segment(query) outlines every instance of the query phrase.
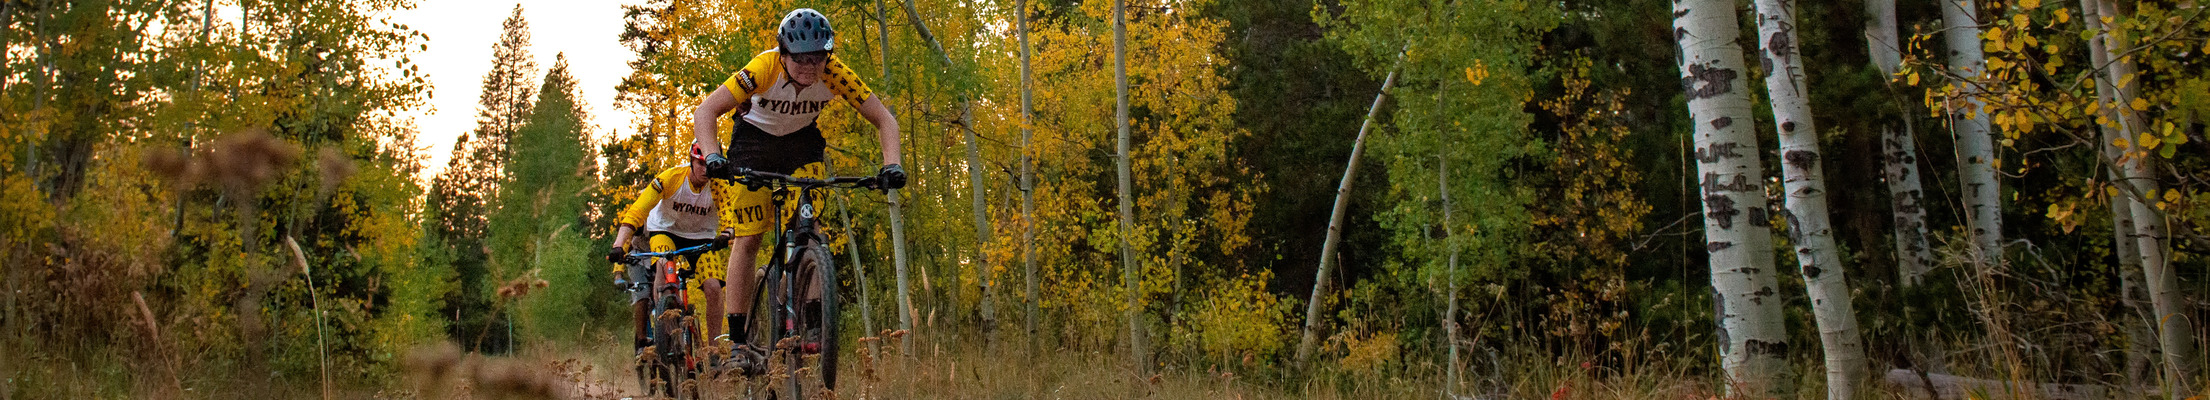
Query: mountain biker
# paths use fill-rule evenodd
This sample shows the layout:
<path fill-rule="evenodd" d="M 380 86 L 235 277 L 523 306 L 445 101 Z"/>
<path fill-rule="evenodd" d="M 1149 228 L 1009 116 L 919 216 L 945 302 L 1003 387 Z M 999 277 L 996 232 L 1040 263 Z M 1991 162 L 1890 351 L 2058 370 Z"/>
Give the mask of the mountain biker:
<path fill-rule="evenodd" d="M 705 162 L 719 179 L 729 177 L 744 169 L 815 178 L 822 177 L 826 141 L 815 123 L 824 108 L 839 97 L 849 103 L 876 128 L 883 156 L 878 175 L 885 190 L 903 187 L 907 176 L 900 165 L 899 123 L 861 78 L 835 56 L 834 32 L 825 16 L 813 9 L 801 8 L 788 12 L 780 21 L 777 32 L 778 47 L 759 53 L 703 100 L 694 112 L 694 137 L 708 149 L 720 149 L 717 118 L 735 111 L 726 153 L 709 153 Z M 733 201 L 722 211 L 733 216 L 734 238 L 727 270 L 760 272 L 757 256 L 762 234 L 770 229 L 770 194 L 765 190 L 750 190 L 732 186 Z M 756 279 L 733 279 L 735 294 L 724 298 L 730 314 L 725 315 L 733 344 L 749 344 L 748 313 L 756 296 Z M 806 321 L 818 323 L 820 316 L 819 293 L 810 293 L 802 313 Z M 752 371 L 757 360 L 738 359 L 741 367 Z"/>
<path fill-rule="evenodd" d="M 664 170 L 639 192 L 638 198 L 619 215 L 613 244 L 607 259 L 615 264 L 614 273 L 616 281 L 652 283 L 651 271 L 627 268 L 624 262 L 636 231 L 642 227 L 652 252 L 664 252 L 711 243 L 727 243 L 734 237 L 733 230 L 726 228 L 715 231 L 722 223 L 714 186 L 708 178 L 704 167 L 705 153 L 703 146 L 693 145 L 689 153 L 690 163 Z M 707 316 L 720 312 L 717 302 L 722 286 L 719 259 L 700 263 L 700 255 L 687 255 L 684 264 L 706 278 L 700 286 L 707 299 Z M 631 298 L 635 328 L 636 350 L 651 344 L 647 327 L 651 306 L 649 290 L 633 290 Z M 706 323 L 709 337 L 720 334 L 717 326 Z"/>

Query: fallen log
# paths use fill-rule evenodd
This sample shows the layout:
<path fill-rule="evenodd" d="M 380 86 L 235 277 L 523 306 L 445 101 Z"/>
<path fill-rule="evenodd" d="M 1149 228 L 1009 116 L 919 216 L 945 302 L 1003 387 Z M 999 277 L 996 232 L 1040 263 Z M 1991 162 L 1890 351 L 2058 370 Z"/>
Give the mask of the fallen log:
<path fill-rule="evenodd" d="M 1892 369 L 1884 375 L 1883 382 L 1899 393 L 1916 398 L 1928 398 L 1930 390 L 1933 399 L 2002 398 L 2027 398 L 2051 400 L 2093 400 L 2114 399 L 2129 393 L 2101 385 L 2022 382 L 1974 378 L 1932 373 L 1921 375 L 1917 372 L 1904 369 Z"/>

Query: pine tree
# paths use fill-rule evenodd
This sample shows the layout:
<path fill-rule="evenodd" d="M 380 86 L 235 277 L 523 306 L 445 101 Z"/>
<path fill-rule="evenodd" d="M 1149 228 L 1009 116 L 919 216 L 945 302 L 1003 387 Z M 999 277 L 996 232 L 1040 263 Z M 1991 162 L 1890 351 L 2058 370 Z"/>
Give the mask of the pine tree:
<path fill-rule="evenodd" d="M 572 334 L 591 316 L 612 314 L 607 310 L 590 308 L 590 304 L 613 304 L 613 295 L 592 289 L 606 286 L 577 284 L 597 280 L 602 275 L 599 264 L 586 262 L 591 249 L 582 227 L 585 205 L 583 199 L 593 177 L 587 175 L 595 165 L 591 156 L 588 118 L 563 53 L 546 76 L 531 113 L 516 130 L 509 143 L 512 152 L 506 178 L 499 183 L 499 203 L 490 217 L 491 265 L 502 280 L 526 277 L 568 283 L 546 289 L 551 294 L 527 297 L 515 310 L 523 332 L 536 337 L 565 337 Z M 597 293 L 606 301 L 592 302 L 576 300 L 588 298 Z"/>
<path fill-rule="evenodd" d="M 529 82 L 535 74 L 535 62 L 529 54 L 529 30 L 518 4 L 509 18 L 503 21 L 501 39 L 493 45 L 493 68 L 484 78 L 477 119 L 478 127 L 456 139 L 447 169 L 431 183 L 430 208 L 435 219 L 431 228 L 440 236 L 459 276 L 460 289 L 446 303 L 453 315 L 461 315 L 452 327 L 454 337 L 474 346 L 475 340 L 500 322 L 484 320 L 489 304 L 487 279 L 492 279 L 485 238 L 489 232 L 488 218 L 497 208 L 498 182 L 504 179 L 509 139 L 528 116 L 536 88 Z M 503 351 L 508 345 L 503 342 L 491 342 L 486 350 Z"/>

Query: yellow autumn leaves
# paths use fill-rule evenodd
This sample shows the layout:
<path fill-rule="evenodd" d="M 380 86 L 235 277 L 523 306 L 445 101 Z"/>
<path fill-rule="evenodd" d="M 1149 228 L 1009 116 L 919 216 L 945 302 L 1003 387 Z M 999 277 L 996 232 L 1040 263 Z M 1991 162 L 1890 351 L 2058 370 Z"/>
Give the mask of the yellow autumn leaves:
<path fill-rule="evenodd" d="M 1473 67 L 1468 67 L 1464 70 L 1467 81 L 1477 86 L 1481 85 L 1485 79 L 1489 78 L 1489 72 L 1485 61 L 1476 58 Z"/>

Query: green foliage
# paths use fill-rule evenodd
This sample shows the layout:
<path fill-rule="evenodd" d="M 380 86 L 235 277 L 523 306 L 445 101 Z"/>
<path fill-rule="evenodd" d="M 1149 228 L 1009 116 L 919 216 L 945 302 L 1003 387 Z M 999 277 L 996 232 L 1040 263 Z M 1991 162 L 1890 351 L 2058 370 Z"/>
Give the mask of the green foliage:
<path fill-rule="evenodd" d="M 326 357 L 338 384 L 376 384 L 394 375 L 388 363 L 402 349 L 433 338 L 442 325 L 434 299 L 441 296 L 439 269 L 418 263 L 419 161 L 412 134 L 392 116 L 419 107 L 427 88 L 408 68 L 407 51 L 419 45 L 418 33 L 374 22 L 373 16 L 407 4 L 400 2 L 305 1 L 276 6 L 250 0 L 241 5 L 252 19 L 203 25 L 201 2 L 9 3 L 0 35 L 35 57 L 10 57 L 4 66 L 11 78 L 0 94 L 5 165 L 11 231 L 0 244 L 9 260 L 7 324 L 10 336 L 41 343 L 30 357 L 126 354 L 116 358 L 87 358 L 124 375 L 100 374 L 102 381 L 178 382 L 206 393 L 227 393 L 238 381 L 292 381 L 318 375 Z"/>
<path fill-rule="evenodd" d="M 1264 285 L 1271 280 L 1270 273 L 1262 271 L 1256 274 L 1224 278 L 1217 282 L 1196 286 L 1206 288 L 1192 296 L 1198 299 L 1185 307 L 1186 323 L 1177 326 L 1171 337 L 1176 345 L 1193 348 L 1202 362 L 1233 366 L 1245 359 L 1272 361 L 1293 341 L 1294 333 L 1288 327 L 1294 326 L 1298 302 L 1293 297 L 1279 295 L 1266 291 Z"/>
<path fill-rule="evenodd" d="M 490 217 L 502 208 L 503 183 L 512 179 L 507 166 L 515 151 L 510 145 L 521 128 L 530 122 L 538 95 L 532 81 L 537 66 L 529 51 L 529 28 L 519 5 L 502 22 L 500 40 L 493 45 L 492 67 L 483 79 L 476 128 L 457 138 L 445 170 L 433 178 L 428 197 L 432 223 L 426 226 L 438 237 L 457 275 L 459 289 L 447 294 L 447 314 L 457 316 L 448 334 L 471 349 L 499 353 L 512 349 L 509 320 L 493 314 L 504 300 L 492 297 L 494 289 L 502 280 L 516 278 L 515 272 L 497 270 L 489 250 L 495 245 L 490 239 L 494 233 Z M 511 252 L 516 249 L 511 237 L 503 250 Z"/>
<path fill-rule="evenodd" d="M 1701 235 L 1690 222 L 1700 211 L 1666 3 L 1645 1 L 1149 0 L 1129 2 L 1135 232 L 1120 234 L 1115 195 L 1110 1 L 1036 1 L 1023 11 L 1007 3 L 939 0 L 887 0 L 879 15 L 873 0 L 654 0 L 627 7 L 621 40 L 638 54 L 612 102 L 639 115 L 622 137 L 596 142 L 564 61 L 538 82 L 518 11 L 494 49 L 477 126 L 458 141 L 444 174 L 426 179 L 408 114 L 421 108 L 427 86 L 408 58 L 427 38 L 376 19 L 410 0 L 217 1 L 216 26 L 200 27 L 203 1 L 6 2 L 0 24 L 0 206 L 0 255 L 7 292 L 0 328 L 12 353 L 0 356 L 1 396 L 160 397 L 159 381 L 219 395 L 266 383 L 313 382 L 327 359 L 343 385 L 396 383 L 398 353 L 424 342 L 451 338 L 482 352 L 508 352 L 510 328 L 520 343 L 585 341 L 629 322 L 597 256 L 614 215 L 652 174 L 682 162 L 697 101 L 772 41 L 772 18 L 801 5 L 829 13 L 839 29 L 839 53 L 898 115 L 911 186 L 901 192 L 918 331 L 964 349 L 984 296 L 1039 302 L 1043 340 L 1070 355 L 1112 351 L 1124 342 L 1128 308 L 1117 248 L 1133 244 L 1142 268 L 1137 315 L 1156 332 L 1157 362 L 1239 373 L 1297 381 L 1352 397 L 1437 379 L 1445 348 L 1458 345 L 1468 374 L 1495 374 L 1490 393 L 1605 397 L 1591 387 L 1692 398 L 1717 384 L 1664 392 L 1710 374 L 1711 314 Z M 2113 350 L 2135 341 L 2113 263 L 2107 160 L 2086 149 L 2101 146 L 2099 108 L 2140 111 L 2149 124 L 2126 138 L 2166 190 L 2147 194 L 2171 223 L 2173 262 L 2184 288 L 2203 285 L 2210 107 L 2203 8 L 2158 1 L 2131 2 L 2109 21 L 2140 71 L 2129 79 L 2142 101 L 2097 106 L 2085 39 L 2094 37 L 2073 2 L 1984 1 L 1990 75 L 1939 77 L 1936 3 L 1905 3 L 1903 27 L 1917 27 L 1907 74 L 1888 78 L 1864 64 L 1859 3 L 1803 3 L 1800 36 L 1825 144 L 1834 218 L 1875 361 L 1901 365 L 1922 344 L 2026 351 L 2022 367 L 1983 350 L 1951 353 L 1949 370 L 2073 382 L 2106 381 L 2128 369 Z M 1961 279 L 1962 232 L 1947 128 L 1938 117 L 1965 78 L 1990 88 L 1983 111 L 2003 128 L 2007 231 L 2015 261 L 1986 280 Z M 1917 126 L 1929 222 L 1947 261 L 1921 286 L 1902 289 L 1888 272 L 1890 200 L 1879 188 L 1877 130 L 1899 121 Z M 852 220 L 830 222 L 837 250 L 860 252 L 845 298 L 883 320 L 896 315 L 887 206 L 878 192 L 851 191 Z M 1312 277 L 1342 163 L 1383 75 L 1402 72 L 1381 110 L 1350 205 L 1339 276 Z M 1333 279 L 1325 358 L 1305 375 L 1278 369 L 1311 279 Z M 836 175 L 866 174 L 883 159 L 871 124 L 834 104 L 821 120 Z M 1020 117 L 1013 13 L 1031 15 L 1036 119 Z M 978 240 L 964 146 L 971 131 L 980 149 L 989 243 Z M 1815 343 L 1797 279 L 1777 288 L 1791 308 L 1794 343 Z M 1041 269 L 1039 299 L 1020 299 L 1019 259 L 1032 249 Z M 1035 187 L 1015 184 L 1023 155 L 1037 159 Z M 151 340 L 132 295 L 143 296 L 162 339 Z M 1021 190 L 1033 190 L 1036 215 L 1017 215 Z M 1444 321 L 1464 327 L 1463 338 L 1442 338 Z M 1460 314 L 1441 314 L 1453 295 Z"/>
<path fill-rule="evenodd" d="M 1388 190 L 1375 217 L 1393 235 L 1389 245 L 1398 255 L 1381 270 L 1361 273 L 1374 279 L 1351 286 L 1354 293 L 1376 293 L 1367 300 L 1438 305 L 1445 279 L 1460 279 L 1466 283 L 1516 278 L 1525 270 L 1503 269 L 1522 257 L 1515 249 L 1531 220 L 1525 209 L 1532 195 L 1513 175 L 1513 161 L 1544 154 L 1543 143 L 1529 136 L 1526 108 L 1537 73 L 1535 37 L 1560 23 L 1557 11 L 1540 2 L 1438 3 L 1417 1 L 1345 3 L 1340 11 L 1316 10 L 1314 16 L 1328 32 L 1329 41 L 1338 45 L 1369 73 L 1379 76 L 1398 68 L 1398 84 L 1391 94 L 1384 132 L 1373 139 L 1373 156 L 1388 172 L 1385 180 L 1371 184 Z M 1435 313 L 1402 313 L 1407 319 L 1364 321 L 1369 329 L 1394 330 L 1436 325 Z M 1449 203 L 1443 203 L 1440 169 L 1449 170 Z M 1453 249 L 1468 273 L 1449 276 Z M 1443 226 L 1443 206 L 1452 208 L 1454 225 Z M 1407 341 L 1424 347 L 1434 341 Z"/>
<path fill-rule="evenodd" d="M 576 97 L 576 86 L 563 54 L 547 75 L 532 112 L 509 141 L 513 161 L 506 165 L 506 178 L 499 184 L 499 205 L 490 217 L 491 264 L 497 281 L 521 280 L 531 283 L 542 281 L 550 285 L 525 296 L 501 290 L 501 301 L 512 301 L 520 332 L 527 337 L 572 340 L 587 327 L 617 315 L 616 291 L 606 281 L 603 262 L 592 257 L 594 250 L 606 247 L 587 236 L 586 195 L 596 190 L 592 176 L 597 167 L 581 98 Z"/>

